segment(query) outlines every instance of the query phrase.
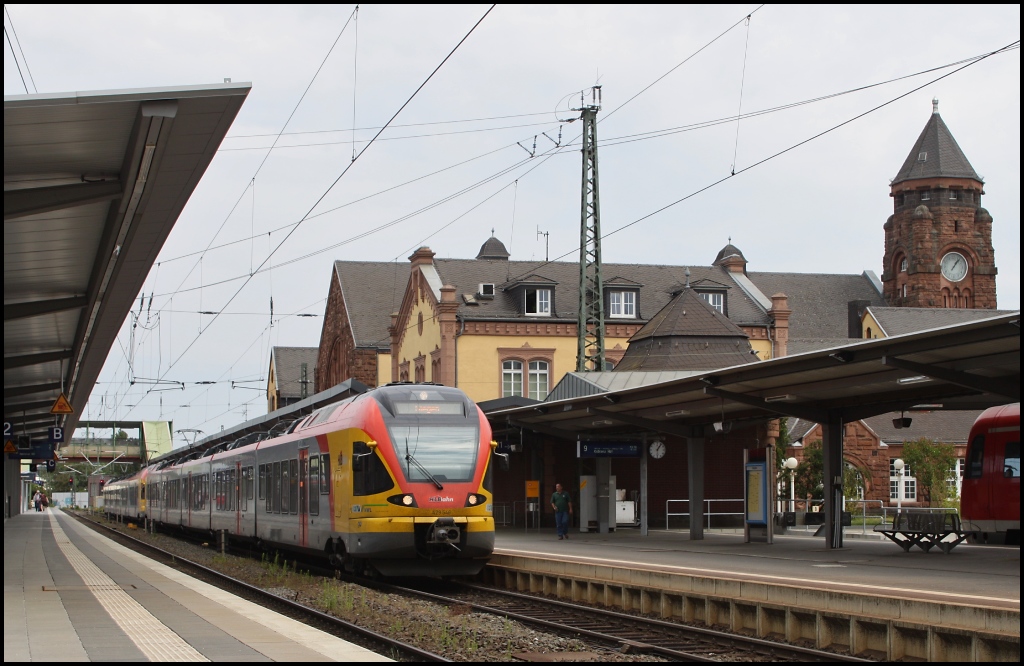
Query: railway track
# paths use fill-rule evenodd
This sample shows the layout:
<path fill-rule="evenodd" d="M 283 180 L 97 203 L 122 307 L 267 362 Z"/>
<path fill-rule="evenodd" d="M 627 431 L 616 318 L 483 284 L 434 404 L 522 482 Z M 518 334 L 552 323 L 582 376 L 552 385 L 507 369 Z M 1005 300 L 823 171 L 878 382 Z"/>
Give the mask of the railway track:
<path fill-rule="evenodd" d="M 229 576 L 213 569 L 187 559 L 73 512 L 64 512 L 64 514 L 75 518 L 84 524 L 112 539 L 137 551 L 145 552 L 157 561 L 265 607 L 336 636 L 400 661 L 452 662 L 447 658 L 319 611 Z"/>
<path fill-rule="evenodd" d="M 441 594 L 424 590 L 419 586 L 389 586 L 397 592 L 419 595 L 437 602 L 452 605 L 465 605 L 477 611 L 495 614 L 556 632 L 562 632 L 619 647 L 622 652 L 633 652 L 682 661 L 718 662 L 723 661 L 850 662 L 865 662 L 870 660 L 824 651 L 622 613 L 472 584 L 445 582 L 445 587 L 457 586 L 460 591 Z M 384 587 L 389 584 L 375 582 L 376 586 Z"/>
<path fill-rule="evenodd" d="M 558 635 L 579 639 L 604 649 L 679 661 L 717 662 L 722 661 L 784 661 L 788 662 L 871 661 L 866 659 L 651 618 L 461 582 L 432 580 L 403 585 L 340 573 L 319 562 L 288 555 L 300 568 L 312 574 L 336 578 L 380 591 L 417 597 L 453 608 L 460 608 L 510 619 Z M 79 517 L 83 521 L 131 542 L 134 547 L 158 554 L 160 559 L 177 568 L 189 567 L 189 573 L 266 606 L 284 610 L 285 614 L 350 640 L 353 633 L 370 642 L 363 644 L 383 654 L 399 654 L 415 660 L 450 661 L 443 657 L 365 629 L 237 580 L 98 523 Z M 240 546 L 229 550 L 241 556 L 253 557 L 253 550 Z M 176 538 L 196 541 L 183 534 L 174 534 Z"/>

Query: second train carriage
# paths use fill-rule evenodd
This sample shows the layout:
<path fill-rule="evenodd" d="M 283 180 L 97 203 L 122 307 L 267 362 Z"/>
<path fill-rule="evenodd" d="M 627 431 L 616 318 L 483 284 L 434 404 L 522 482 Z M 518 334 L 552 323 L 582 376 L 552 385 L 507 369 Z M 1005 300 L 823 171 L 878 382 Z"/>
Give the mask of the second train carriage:
<path fill-rule="evenodd" d="M 285 433 L 258 442 L 251 438 L 220 445 L 172 464 L 156 465 L 131 478 L 110 483 L 104 494 L 117 494 L 148 476 L 151 519 L 200 531 L 223 531 L 269 544 L 324 554 L 350 570 L 373 569 L 385 575 L 469 575 L 481 570 L 493 550 L 494 528 L 490 480 L 493 446 L 489 424 L 477 406 L 460 390 L 436 385 L 401 384 L 385 386 L 321 409 L 293 424 Z"/>

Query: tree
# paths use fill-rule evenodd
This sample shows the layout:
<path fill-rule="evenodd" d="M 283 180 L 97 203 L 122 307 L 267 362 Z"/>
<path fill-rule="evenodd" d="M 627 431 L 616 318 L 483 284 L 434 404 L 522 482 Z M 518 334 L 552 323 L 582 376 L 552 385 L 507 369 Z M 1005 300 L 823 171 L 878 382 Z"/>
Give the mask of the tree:
<path fill-rule="evenodd" d="M 823 478 L 823 466 L 822 443 L 819 439 L 804 446 L 804 456 L 796 471 L 796 493 L 799 498 L 803 499 L 809 496 L 813 499 L 820 499 L 824 497 L 822 484 Z"/>
<path fill-rule="evenodd" d="M 904 443 L 902 457 L 916 479 L 919 498 L 929 506 L 955 506 L 958 500 L 949 492 L 948 479 L 955 468 L 956 458 L 955 448 L 951 444 L 937 443 L 925 437 L 917 440 Z"/>

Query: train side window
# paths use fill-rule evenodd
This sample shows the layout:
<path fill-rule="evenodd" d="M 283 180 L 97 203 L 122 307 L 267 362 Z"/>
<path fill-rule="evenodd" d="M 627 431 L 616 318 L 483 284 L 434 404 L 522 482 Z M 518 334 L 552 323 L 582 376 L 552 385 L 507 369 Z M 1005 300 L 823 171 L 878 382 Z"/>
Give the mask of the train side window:
<path fill-rule="evenodd" d="M 249 466 L 246 468 L 247 472 L 248 485 L 247 488 L 247 499 L 254 499 L 254 466 Z"/>
<path fill-rule="evenodd" d="M 281 513 L 282 502 L 281 483 L 282 485 L 281 468 L 281 461 L 275 461 L 272 466 L 273 486 L 273 513 Z"/>
<path fill-rule="evenodd" d="M 982 478 L 983 470 L 984 448 L 984 435 L 979 433 L 971 442 L 968 454 L 966 477 L 964 478 L 978 479 Z"/>
<path fill-rule="evenodd" d="M 331 479 L 330 472 L 330 454 L 322 454 L 320 457 L 320 474 L 321 478 L 320 493 L 326 495 L 330 493 L 330 483 Z"/>
<path fill-rule="evenodd" d="M 298 461 L 297 459 L 288 460 L 289 476 L 289 509 L 291 514 L 297 514 L 299 508 L 298 504 L 299 494 Z"/>
<path fill-rule="evenodd" d="M 1020 463 L 1020 444 L 1018 440 L 1013 442 L 1008 442 L 1005 446 L 1003 469 L 1005 478 L 1020 478 L 1021 474 Z"/>
<path fill-rule="evenodd" d="M 394 487 L 394 483 L 390 476 L 386 467 L 375 451 L 353 457 L 352 473 L 353 485 L 353 494 L 357 496 L 364 496 L 376 494 L 390 490 Z"/>
<path fill-rule="evenodd" d="M 308 462 L 309 466 L 309 482 L 308 491 L 309 513 L 312 517 L 319 514 L 320 477 L 319 464 L 320 460 L 318 455 L 311 455 Z"/>
<path fill-rule="evenodd" d="M 265 500 L 265 464 L 260 464 L 258 467 L 258 500 Z"/>

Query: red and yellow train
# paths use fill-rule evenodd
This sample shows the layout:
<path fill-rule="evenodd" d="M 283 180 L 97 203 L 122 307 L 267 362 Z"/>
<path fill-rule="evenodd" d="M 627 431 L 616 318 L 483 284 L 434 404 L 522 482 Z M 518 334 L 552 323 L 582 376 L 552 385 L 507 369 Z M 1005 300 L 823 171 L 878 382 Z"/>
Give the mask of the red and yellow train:
<path fill-rule="evenodd" d="M 492 515 L 491 467 L 497 455 L 487 419 L 475 404 L 459 389 L 427 384 L 399 384 L 380 387 L 320 409 L 292 423 L 284 432 L 263 439 L 248 437 L 152 465 L 127 478 L 107 483 L 103 490 L 106 513 L 209 533 L 226 530 L 232 537 L 251 540 L 264 545 L 321 554 L 352 572 L 372 570 L 388 576 L 425 575 L 473 575 L 482 569 L 494 549 L 494 523 Z"/>

